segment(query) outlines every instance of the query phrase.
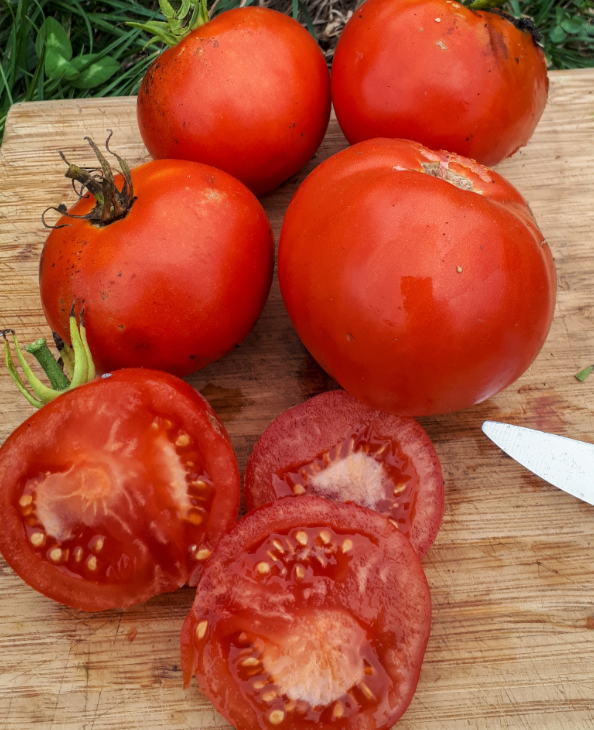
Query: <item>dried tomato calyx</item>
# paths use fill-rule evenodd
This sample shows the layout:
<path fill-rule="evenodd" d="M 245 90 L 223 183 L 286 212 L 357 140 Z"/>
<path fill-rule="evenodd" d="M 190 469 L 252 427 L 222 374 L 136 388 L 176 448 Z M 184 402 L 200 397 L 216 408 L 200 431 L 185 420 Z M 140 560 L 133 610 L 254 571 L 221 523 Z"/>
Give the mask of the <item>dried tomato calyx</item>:
<path fill-rule="evenodd" d="M 95 368 L 92 356 L 88 346 L 84 321 L 84 307 L 80 313 L 80 329 L 76 324 L 75 303 L 73 303 L 70 315 L 70 332 L 72 347 L 66 345 L 59 337 L 55 340 L 61 356 L 57 362 L 47 347 L 45 339 L 41 338 L 24 349 L 36 357 L 49 379 L 52 387 L 48 387 L 38 379 L 31 369 L 24 357 L 14 330 L 7 329 L 0 332 L 4 339 L 5 360 L 8 371 L 19 390 L 30 403 L 38 408 L 58 397 L 61 393 L 93 380 L 95 376 Z M 34 394 L 30 393 L 14 365 L 7 334 L 12 334 L 18 359 L 26 379 Z M 61 364 L 65 367 L 71 378 L 61 369 Z"/>
<path fill-rule="evenodd" d="M 114 133 L 108 129 L 109 135 L 105 143 L 106 150 L 116 158 L 121 168 L 117 171 L 123 177 L 124 181 L 121 191 L 117 188 L 112 168 L 95 143 L 89 137 L 85 137 L 97 157 L 100 167 L 96 168 L 83 168 L 68 162 L 63 153 L 59 151 L 61 157 L 69 166 L 65 176 L 80 183 L 81 187 L 77 192 L 80 198 L 89 193 L 96 199 L 96 204 L 90 212 L 84 215 L 74 215 L 69 213 L 65 205 L 61 204 L 56 208 L 51 206 L 45 210 L 42 216 L 42 223 L 47 228 L 62 228 L 71 224 L 65 224 L 50 226 L 45 221 L 45 215 L 48 210 L 54 210 L 67 217 L 87 220 L 98 226 L 104 226 L 123 218 L 127 215 L 134 201 L 133 184 L 129 167 L 125 160 L 109 149 L 109 141 Z"/>

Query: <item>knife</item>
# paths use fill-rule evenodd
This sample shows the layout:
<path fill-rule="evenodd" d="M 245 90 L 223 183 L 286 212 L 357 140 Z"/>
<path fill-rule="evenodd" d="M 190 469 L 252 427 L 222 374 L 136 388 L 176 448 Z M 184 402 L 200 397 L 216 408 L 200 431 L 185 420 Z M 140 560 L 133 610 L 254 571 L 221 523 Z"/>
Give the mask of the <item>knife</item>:
<path fill-rule="evenodd" d="M 507 454 L 535 474 L 554 486 L 594 506 L 594 445 L 580 441 L 523 427 L 492 421 L 485 421 L 481 427 L 485 435 Z"/>

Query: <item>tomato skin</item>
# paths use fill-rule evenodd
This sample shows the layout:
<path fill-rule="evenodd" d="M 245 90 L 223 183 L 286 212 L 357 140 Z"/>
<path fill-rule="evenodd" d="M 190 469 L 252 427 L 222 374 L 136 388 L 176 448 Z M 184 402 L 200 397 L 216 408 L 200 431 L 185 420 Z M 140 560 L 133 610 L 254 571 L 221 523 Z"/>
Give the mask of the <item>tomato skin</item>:
<path fill-rule="evenodd" d="M 556 280 L 553 258 L 521 194 L 500 175 L 462 157 L 428 151 L 416 143 L 400 140 L 369 140 L 338 153 L 315 169 L 299 188 L 288 209 L 281 232 L 278 262 L 280 287 L 288 313 L 302 341 L 319 364 L 351 394 L 377 409 L 408 416 L 444 413 L 468 407 L 494 395 L 517 379 L 535 359 L 548 334 L 554 311 Z M 434 174 L 473 185 L 474 191 L 459 188 Z"/>
<path fill-rule="evenodd" d="M 236 459 L 226 430 L 204 398 L 185 382 L 165 372 L 127 368 L 66 392 L 35 413 L 15 430 L 0 449 L 0 551 L 13 570 L 33 588 L 56 601 L 89 612 L 129 606 L 188 583 L 196 585 L 205 559 L 189 553 L 192 543 L 209 552 L 234 523 L 239 509 L 240 481 Z M 178 494 L 164 490 L 163 479 L 179 473 L 178 461 L 170 454 L 176 443 L 164 440 L 156 421 L 178 427 L 190 439 L 190 446 L 176 448 L 178 452 L 193 448 L 199 454 L 203 468 L 214 485 L 214 494 L 204 522 L 196 527 Z M 52 539 L 50 530 L 77 532 L 79 537 L 59 539 L 56 545 L 69 550 L 69 559 L 53 564 L 45 551 L 32 545 L 31 530 Z M 114 543 L 122 543 L 130 565 L 128 578 L 102 573 L 98 565 Z M 88 478 L 79 480 L 82 490 L 66 484 L 67 475 L 76 468 L 87 469 Z M 84 561 L 93 556 L 96 562 L 93 570 L 87 572 L 74 561 L 76 550 L 84 550 Z M 88 491 L 102 487 L 101 476 L 113 475 L 108 488 L 92 501 Z M 77 500 L 90 500 L 84 509 L 95 511 L 95 516 L 73 522 L 77 511 L 85 513 Z M 31 482 L 38 482 L 32 496 L 21 501 Z M 96 535 L 89 543 L 79 535 L 90 529 Z M 42 489 L 53 478 L 52 493 Z M 35 508 L 33 515 L 25 505 L 27 499 Z M 101 536 L 103 546 L 96 549 L 96 536 Z M 27 526 L 26 515 L 33 518 L 33 527 Z"/>
<path fill-rule="evenodd" d="M 351 144 L 375 137 L 404 138 L 414 140 L 432 149 L 447 149 L 492 167 L 525 145 L 532 135 L 546 105 L 548 82 L 544 53 L 528 31 L 520 30 L 506 18 L 496 13 L 472 10 L 457 3 L 440 0 L 367 0 L 348 22 L 338 42 L 332 68 L 332 99 L 340 126 Z"/>
<path fill-rule="evenodd" d="M 396 472 L 398 476 L 381 499 L 382 508 L 367 506 L 399 522 L 398 528 L 407 536 L 420 559 L 426 554 L 434 541 L 442 521 L 444 505 L 443 476 L 438 456 L 424 429 L 414 419 L 383 413 L 363 404 L 344 391 L 336 390 L 318 395 L 282 414 L 266 429 L 256 444 L 248 461 L 244 481 L 244 497 L 248 511 L 285 496 L 294 496 L 278 478 L 279 472 L 299 472 L 303 466 L 320 461 L 320 453 L 331 454 L 334 446 L 344 444 L 357 433 L 356 454 L 373 456 L 372 442 L 376 442 L 380 451 L 373 463 L 387 463 L 380 454 L 388 455 L 386 444 L 392 441 L 391 449 L 400 467 Z M 356 502 L 359 490 L 355 482 L 352 494 L 348 484 L 341 483 L 340 497 L 331 495 L 310 479 L 306 486 L 306 491 L 317 496 Z M 370 496 L 373 476 L 367 470 L 367 492 Z M 397 508 L 390 509 L 393 503 L 399 504 Z M 405 483 L 405 490 L 397 487 Z M 399 495 L 392 493 L 395 486 Z M 345 448 L 341 446 L 343 460 Z"/>
<path fill-rule="evenodd" d="M 361 706 L 351 716 L 331 717 L 331 707 L 298 711 L 287 710 L 282 726 L 291 730 L 302 730 L 307 727 L 361 730 L 372 727 L 378 730 L 391 727 L 405 711 L 415 691 L 430 631 L 431 603 L 428 585 L 420 563 L 408 541 L 379 514 L 358 505 L 333 502 L 317 497 L 303 496 L 295 499 L 283 499 L 250 512 L 221 541 L 206 565 L 197 590 L 195 602 L 182 630 L 182 664 L 185 686 L 189 685 L 193 671 L 201 687 L 218 711 L 233 725 L 244 730 L 270 727 L 273 723 L 263 717 L 255 702 L 246 696 L 246 686 L 231 672 L 225 646 L 231 633 L 252 630 L 257 635 L 275 639 L 299 630 L 302 617 L 309 614 L 323 621 L 325 612 L 347 612 L 363 629 L 390 680 L 384 694 L 370 707 Z M 337 567 L 334 581 L 312 559 L 301 588 L 298 581 L 288 580 L 284 583 L 271 573 L 270 579 L 254 577 L 253 558 L 272 535 L 292 535 L 295 527 L 308 533 L 307 549 L 315 550 L 311 528 L 318 530 L 326 528 L 336 536 L 351 537 L 354 544 L 352 563 Z M 368 551 L 357 551 L 357 535 L 367 540 Z M 200 625 L 205 619 L 208 623 L 205 633 L 200 638 Z M 309 560 L 296 554 L 295 559 L 307 564 Z M 348 643 L 344 648 L 346 663 L 349 647 Z"/>
<path fill-rule="evenodd" d="M 226 171 L 243 182 L 258 196 L 274 189 L 308 162 L 322 142 L 330 117 L 330 77 L 323 54 L 309 33 L 294 20 L 278 12 L 263 8 L 248 7 L 226 11 L 191 33 L 177 45 L 165 51 L 149 68 L 139 89 L 138 104 L 138 121 L 143 140 L 153 158 L 182 158 L 205 163 Z"/>
<path fill-rule="evenodd" d="M 269 221 L 260 203 L 242 184 L 225 173 L 199 163 L 177 160 L 160 160 L 136 167 L 132 172 L 136 200 L 127 216 L 104 227 L 63 216 L 57 223 L 66 227 L 52 230 L 45 244 L 40 265 L 40 286 L 43 309 L 51 328 L 69 342 L 69 312 L 74 299 L 84 300 L 87 337 L 99 371 L 104 372 L 126 367 L 145 367 L 165 370 L 183 377 L 220 358 L 248 335 L 263 309 L 271 285 L 274 260 L 274 243 Z M 91 210 L 94 200 L 89 197 L 76 203 L 69 212 L 79 216 Z"/>

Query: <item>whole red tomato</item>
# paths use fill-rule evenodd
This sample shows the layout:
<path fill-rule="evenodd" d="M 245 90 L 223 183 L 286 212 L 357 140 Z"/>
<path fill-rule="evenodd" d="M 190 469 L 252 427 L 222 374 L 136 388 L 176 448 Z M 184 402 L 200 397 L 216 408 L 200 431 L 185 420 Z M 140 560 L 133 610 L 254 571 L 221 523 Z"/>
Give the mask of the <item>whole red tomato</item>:
<path fill-rule="evenodd" d="M 258 195 L 269 192 L 305 165 L 318 149 L 327 128 L 330 112 L 330 77 L 323 54 L 310 34 L 296 21 L 276 11 L 251 7 L 227 11 L 192 32 L 177 45 L 165 51 L 149 68 L 140 87 L 138 98 L 138 122 L 145 145 L 154 158 L 180 158 L 202 162 L 226 171 L 240 180 Z"/>
<path fill-rule="evenodd" d="M 239 508 L 240 480 L 234 452 L 225 429 L 203 397 L 183 381 L 163 372 L 126 368 L 62 394 L 32 415 L 10 436 L 0 450 L 0 552 L 16 573 L 35 589 L 60 603 L 90 611 L 128 606 L 188 583 L 196 585 L 204 563 L 221 536 L 233 526 Z"/>
<path fill-rule="evenodd" d="M 454 411 L 485 400 L 509 385 L 530 366 L 544 343 L 552 320 L 557 286 L 552 254 L 520 193 L 500 175 L 466 158 L 431 151 L 412 141 L 368 140 L 338 153 L 318 166 L 299 188 L 288 209 L 281 232 L 278 263 L 281 292 L 293 324 L 306 347 L 325 370 L 354 396 L 378 409 L 404 415 L 422 415 Z"/>
<path fill-rule="evenodd" d="M 225 173 L 202 164 L 178 160 L 158 160 L 135 168 L 131 174 L 136 197 L 127 215 L 106 225 L 64 216 L 46 240 L 40 264 L 40 286 L 43 309 L 51 328 L 69 342 L 69 313 L 74 298 L 84 300 L 87 337 L 99 370 L 104 372 L 124 367 L 146 367 L 165 370 L 183 377 L 224 355 L 249 334 L 263 309 L 271 283 L 274 257 L 274 242 L 268 219 L 258 200 L 244 185 Z M 70 208 L 71 216 L 89 213 L 95 201 L 89 195 Z"/>
<path fill-rule="evenodd" d="M 332 68 L 332 98 L 339 123 L 350 144 L 377 137 L 405 138 L 415 140 L 432 149 L 447 149 L 491 166 L 514 153 L 530 139 L 545 107 L 548 90 L 548 81 L 544 54 L 524 20 L 517 22 L 505 14 L 473 10 L 450 0 L 367 0 L 352 16 L 338 42 Z"/>

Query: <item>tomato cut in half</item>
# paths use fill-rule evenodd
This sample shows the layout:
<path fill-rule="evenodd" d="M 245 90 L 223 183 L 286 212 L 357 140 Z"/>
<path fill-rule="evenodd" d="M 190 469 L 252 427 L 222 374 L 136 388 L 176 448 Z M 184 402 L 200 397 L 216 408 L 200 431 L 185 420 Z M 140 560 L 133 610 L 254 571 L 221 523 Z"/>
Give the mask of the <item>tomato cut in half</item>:
<path fill-rule="evenodd" d="M 280 498 L 308 494 L 345 502 L 355 502 L 383 514 L 408 538 L 419 557 L 423 557 L 432 545 L 441 524 L 444 506 L 443 475 L 438 457 L 427 434 L 414 418 L 387 414 L 365 405 L 344 391 L 337 390 L 321 394 L 283 413 L 262 434 L 248 461 L 244 482 L 244 496 L 248 510 Z"/>
<path fill-rule="evenodd" d="M 30 417 L 8 439 L 0 450 L 0 551 L 17 574 L 40 593 L 67 605 L 89 611 L 129 606 L 188 583 L 196 585 L 204 563 L 223 533 L 229 530 L 238 516 L 240 480 L 234 452 L 224 428 L 204 398 L 185 382 L 164 372 L 127 368 L 64 393 Z"/>
<path fill-rule="evenodd" d="M 182 630 L 182 662 L 186 686 L 194 672 L 205 694 L 228 721 L 241 730 L 267 730 L 275 726 L 288 730 L 325 729 L 377 730 L 391 727 L 408 707 L 414 693 L 430 631 L 431 599 L 423 569 L 408 540 L 391 526 L 386 518 L 359 505 L 334 502 L 314 496 L 279 500 L 247 514 L 219 544 L 205 566 L 194 604 Z"/>

